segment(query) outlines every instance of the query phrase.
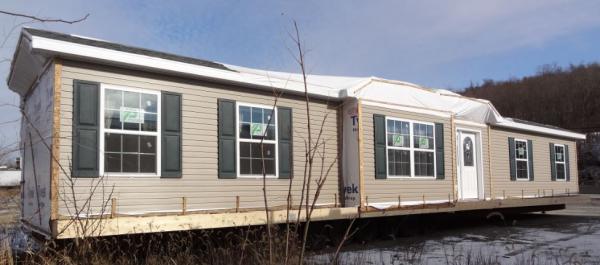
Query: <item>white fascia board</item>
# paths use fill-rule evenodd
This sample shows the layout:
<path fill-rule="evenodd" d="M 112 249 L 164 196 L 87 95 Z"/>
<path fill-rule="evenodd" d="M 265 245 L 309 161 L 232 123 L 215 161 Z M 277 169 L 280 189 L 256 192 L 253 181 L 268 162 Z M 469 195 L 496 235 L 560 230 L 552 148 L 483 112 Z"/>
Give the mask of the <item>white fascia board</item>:
<path fill-rule="evenodd" d="M 412 106 L 399 105 L 397 104 L 380 102 L 363 99 L 361 99 L 361 104 L 389 109 L 398 110 L 409 112 L 417 113 L 435 116 L 439 117 L 448 118 L 448 119 L 453 115 L 449 112 L 445 111 L 441 111 L 429 109 L 425 109 Z"/>
<path fill-rule="evenodd" d="M 250 76 L 236 72 L 218 69 L 150 56 L 131 53 L 87 45 L 36 36 L 32 36 L 32 51 L 46 52 L 105 61 L 134 66 L 172 72 L 195 76 L 209 79 L 229 82 L 235 84 L 247 85 L 265 88 L 275 88 L 300 94 L 304 93 L 304 88 L 296 87 L 288 87 L 286 80 L 273 79 L 266 81 L 261 81 L 261 76 Z M 309 86 L 309 93 L 310 95 L 336 99 L 340 99 L 340 91 L 316 86 Z"/>
<path fill-rule="evenodd" d="M 544 127 L 520 123 L 515 122 L 504 119 L 503 121 L 494 124 L 495 126 L 526 131 L 545 134 L 549 135 L 569 138 L 583 140 L 587 139 L 585 134 L 576 133 Z"/>

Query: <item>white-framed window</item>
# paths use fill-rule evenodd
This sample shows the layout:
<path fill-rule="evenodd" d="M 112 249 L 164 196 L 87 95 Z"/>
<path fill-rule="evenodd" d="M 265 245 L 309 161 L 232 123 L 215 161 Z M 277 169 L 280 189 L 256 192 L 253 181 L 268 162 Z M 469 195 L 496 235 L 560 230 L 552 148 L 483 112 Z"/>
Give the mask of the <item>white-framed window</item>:
<path fill-rule="evenodd" d="M 563 145 L 555 144 L 554 147 L 555 158 L 555 162 L 553 166 L 555 167 L 556 176 L 556 180 L 566 180 L 566 173 L 565 146 Z"/>
<path fill-rule="evenodd" d="M 434 178 L 436 174 L 435 170 L 435 127 L 433 123 L 415 121 L 386 117 L 386 148 L 387 174 L 388 178 L 402 178 L 411 177 Z"/>
<path fill-rule="evenodd" d="M 526 140 L 515 139 L 515 153 L 516 175 L 516 180 L 529 180 L 529 165 L 528 148 L 528 144 Z"/>
<path fill-rule="evenodd" d="M 161 141 L 160 135 L 161 127 L 161 94 L 157 91 L 152 91 L 101 84 L 100 99 L 100 174 L 130 176 L 159 176 L 161 171 L 160 167 Z"/>
<path fill-rule="evenodd" d="M 238 102 L 236 105 L 237 146 L 237 174 L 239 178 L 263 178 L 263 168 L 267 178 L 278 178 L 278 158 L 277 111 L 273 111 L 273 107 L 261 105 L 242 103 Z"/>

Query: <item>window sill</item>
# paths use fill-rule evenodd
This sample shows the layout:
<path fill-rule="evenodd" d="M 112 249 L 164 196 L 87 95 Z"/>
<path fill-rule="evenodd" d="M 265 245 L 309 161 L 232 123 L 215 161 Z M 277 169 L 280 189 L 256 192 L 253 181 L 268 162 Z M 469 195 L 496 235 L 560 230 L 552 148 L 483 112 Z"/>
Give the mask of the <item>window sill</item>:
<path fill-rule="evenodd" d="M 436 177 L 411 177 L 405 176 L 407 177 L 401 176 L 387 176 L 386 180 L 387 179 L 391 179 L 408 180 L 437 180 Z"/>
<path fill-rule="evenodd" d="M 251 179 L 249 180 L 256 179 L 263 179 L 263 177 L 263 175 L 239 175 L 235 178 L 238 179 Z M 279 179 L 278 176 L 274 175 L 266 175 L 264 178 L 269 179 Z"/>

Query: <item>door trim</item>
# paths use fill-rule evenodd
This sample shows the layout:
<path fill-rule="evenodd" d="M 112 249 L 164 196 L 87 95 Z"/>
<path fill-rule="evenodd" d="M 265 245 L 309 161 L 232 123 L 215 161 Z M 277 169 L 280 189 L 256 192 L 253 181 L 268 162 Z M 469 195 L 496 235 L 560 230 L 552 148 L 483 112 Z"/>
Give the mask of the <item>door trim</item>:
<path fill-rule="evenodd" d="M 460 193 L 461 187 L 461 157 L 459 151 L 461 150 L 460 146 L 460 142 L 462 141 L 459 137 L 460 132 L 471 133 L 475 135 L 475 142 L 478 147 L 477 149 L 478 155 L 476 156 L 477 168 L 477 178 L 478 182 L 477 184 L 478 192 L 477 200 L 485 200 L 486 196 L 485 191 L 485 181 L 483 167 L 483 149 L 482 134 L 481 130 L 467 128 L 461 127 L 456 127 L 455 136 L 456 141 L 455 142 L 456 157 L 455 161 L 456 165 L 457 183 L 458 192 L 457 197 L 458 200 L 463 200 Z M 474 200 L 472 199 L 465 199 L 468 200 Z"/>

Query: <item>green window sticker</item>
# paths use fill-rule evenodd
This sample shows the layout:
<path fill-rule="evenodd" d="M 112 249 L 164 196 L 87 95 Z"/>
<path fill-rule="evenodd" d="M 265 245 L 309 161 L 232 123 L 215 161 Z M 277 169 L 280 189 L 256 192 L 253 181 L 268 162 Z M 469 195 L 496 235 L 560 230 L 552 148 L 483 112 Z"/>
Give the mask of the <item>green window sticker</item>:
<path fill-rule="evenodd" d="M 402 135 L 396 134 L 393 137 L 393 142 L 394 146 L 404 146 L 404 137 Z"/>
<path fill-rule="evenodd" d="M 264 124 L 260 123 L 252 123 L 251 126 L 251 135 L 254 136 L 261 136 L 265 135 L 266 127 Z"/>
<path fill-rule="evenodd" d="M 141 113 L 141 109 L 135 108 L 121 107 L 120 110 L 120 121 L 124 123 L 143 123 L 143 116 Z"/>
<path fill-rule="evenodd" d="M 425 137 L 421 137 L 420 139 L 419 137 L 419 148 L 424 149 L 428 149 L 429 147 L 429 139 Z"/>

